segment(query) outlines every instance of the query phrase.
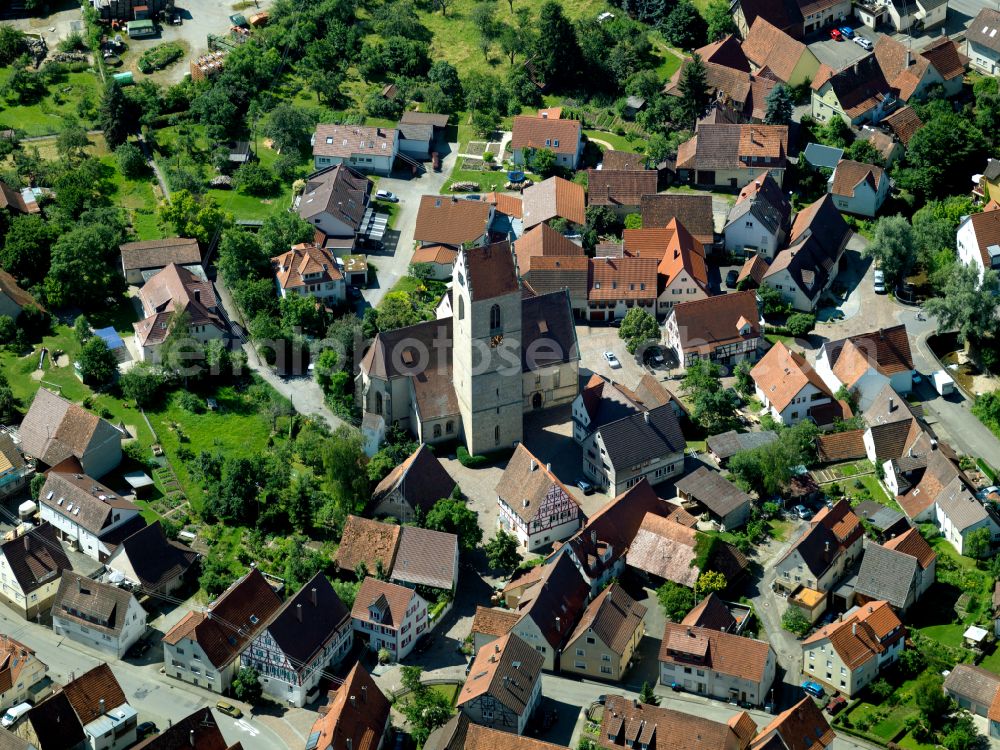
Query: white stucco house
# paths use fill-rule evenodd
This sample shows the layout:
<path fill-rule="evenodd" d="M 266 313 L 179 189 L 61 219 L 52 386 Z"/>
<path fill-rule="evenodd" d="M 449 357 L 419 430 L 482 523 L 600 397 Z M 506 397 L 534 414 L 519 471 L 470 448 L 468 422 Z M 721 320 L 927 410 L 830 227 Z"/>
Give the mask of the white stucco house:
<path fill-rule="evenodd" d="M 833 197 L 835 206 L 842 212 L 868 217 L 874 217 L 888 196 L 891 182 L 887 174 L 881 167 L 851 160 L 844 159 L 840 161 L 828 181 L 828 191 Z"/>
<path fill-rule="evenodd" d="M 980 280 L 987 269 L 1000 271 L 1000 209 L 994 209 L 964 217 L 959 224 L 956 241 L 958 256 L 962 263 L 975 266 L 979 271 Z"/>
<path fill-rule="evenodd" d="M 802 355 L 788 349 L 782 342 L 777 342 L 753 368 L 750 373 L 755 385 L 755 394 L 776 421 L 787 426 L 796 424 L 809 417 L 812 407 L 830 403 L 834 397 L 829 388 Z"/>

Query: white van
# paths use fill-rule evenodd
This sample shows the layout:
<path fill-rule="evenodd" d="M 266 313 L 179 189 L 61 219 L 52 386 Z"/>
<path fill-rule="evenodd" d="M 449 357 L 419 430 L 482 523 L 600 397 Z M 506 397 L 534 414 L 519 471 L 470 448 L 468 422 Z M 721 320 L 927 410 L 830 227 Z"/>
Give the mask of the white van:
<path fill-rule="evenodd" d="M 32 708 L 31 704 L 25 702 L 12 707 L 5 713 L 0 721 L 0 725 L 5 728 L 8 728 L 15 724 L 19 718 L 25 714 Z"/>

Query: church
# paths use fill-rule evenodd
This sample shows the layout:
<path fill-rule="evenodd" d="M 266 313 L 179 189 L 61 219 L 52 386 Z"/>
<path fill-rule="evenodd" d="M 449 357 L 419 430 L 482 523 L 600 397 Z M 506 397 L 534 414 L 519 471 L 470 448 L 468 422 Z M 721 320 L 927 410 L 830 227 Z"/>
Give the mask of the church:
<path fill-rule="evenodd" d="M 452 316 L 378 334 L 362 359 L 356 382 L 358 398 L 364 415 L 363 432 L 379 435 L 395 422 L 429 445 L 461 438 L 473 456 L 513 447 L 523 441 L 523 413 L 572 403 L 578 392 L 579 349 L 567 290 L 537 296 L 521 279 L 509 240 L 460 251 L 453 267 Z"/>

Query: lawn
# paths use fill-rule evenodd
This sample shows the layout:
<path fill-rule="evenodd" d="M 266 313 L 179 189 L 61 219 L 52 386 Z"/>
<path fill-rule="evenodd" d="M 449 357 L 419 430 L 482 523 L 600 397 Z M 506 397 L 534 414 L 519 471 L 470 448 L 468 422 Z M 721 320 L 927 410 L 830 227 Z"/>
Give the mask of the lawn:
<path fill-rule="evenodd" d="M 442 684 L 432 684 L 427 686 L 429 691 L 441 694 L 449 701 L 451 705 L 454 705 L 461 687 L 459 683 L 446 683 Z M 397 703 L 408 703 L 411 693 L 406 693 L 398 697 Z"/>
<path fill-rule="evenodd" d="M 630 139 L 607 131 L 593 130 L 584 130 L 583 133 L 589 139 L 609 143 L 616 150 L 631 152 L 644 153 L 646 146 L 646 141 L 639 138 L 634 138 Z"/>
<path fill-rule="evenodd" d="M 943 624 L 918 628 L 918 632 L 935 641 L 949 647 L 961 647 L 963 644 L 963 634 L 967 627 L 965 624 Z"/>
<path fill-rule="evenodd" d="M 100 82 L 97 72 L 90 70 L 82 72 L 66 74 L 65 78 L 52 84 L 46 94 L 38 101 L 31 104 L 13 104 L 3 99 L 0 108 L 0 128 L 13 128 L 21 132 L 26 136 L 39 136 L 59 133 L 63 129 L 66 117 L 80 118 L 80 101 L 88 97 L 90 104 L 96 104 L 100 97 Z M 10 73 L 10 68 L 1 68 L 0 73 L 0 90 L 5 85 Z M 86 126 L 93 123 L 83 122 Z"/>
<path fill-rule="evenodd" d="M 507 180 L 507 174 L 506 170 L 492 171 L 461 170 L 456 168 L 452 173 L 450 178 L 445 183 L 442 189 L 442 193 L 451 192 L 451 185 L 457 182 L 472 182 L 478 185 L 477 192 L 488 192 L 503 191 Z"/>
<path fill-rule="evenodd" d="M 156 213 L 159 197 L 159 191 L 151 172 L 143 178 L 136 179 L 128 178 L 121 173 L 113 156 L 106 156 L 100 159 L 114 171 L 114 191 L 108 194 L 109 200 L 115 205 L 125 209 L 138 240 L 148 240 L 164 238 L 165 233 L 158 223 Z"/>
<path fill-rule="evenodd" d="M 783 541 L 787 539 L 791 530 L 794 525 L 791 521 L 787 521 L 778 519 L 772 519 L 767 522 L 770 536 L 778 541 Z"/>
<path fill-rule="evenodd" d="M 869 493 L 872 500 L 889 507 L 898 509 L 898 505 L 893 498 L 891 498 L 879 482 L 877 478 L 874 474 L 866 474 L 857 478 Z"/>

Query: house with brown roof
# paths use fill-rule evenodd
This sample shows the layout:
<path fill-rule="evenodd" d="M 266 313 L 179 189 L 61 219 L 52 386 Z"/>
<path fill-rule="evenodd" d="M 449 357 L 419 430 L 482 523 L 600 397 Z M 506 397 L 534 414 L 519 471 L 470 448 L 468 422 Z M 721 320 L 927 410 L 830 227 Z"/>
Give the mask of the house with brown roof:
<path fill-rule="evenodd" d="M 655 258 L 626 256 L 621 258 L 604 257 L 590 260 L 589 265 L 586 318 L 590 321 L 607 321 L 623 319 L 631 307 L 640 307 L 655 316 L 658 288 L 658 263 Z"/>
<path fill-rule="evenodd" d="M 556 157 L 556 165 L 571 170 L 577 169 L 584 145 L 580 120 L 561 119 L 558 115 L 550 116 L 550 112 L 543 112 L 538 116 L 515 116 L 513 122 L 511 147 L 514 164 L 531 166 L 534 151 L 545 149 L 552 151 Z"/>
<path fill-rule="evenodd" d="M 13 276 L 0 269 L 0 316 L 7 316 L 16 321 L 25 307 L 43 309 L 33 296 L 19 286 Z"/>
<path fill-rule="evenodd" d="M 659 656 L 661 685 L 677 686 L 685 691 L 721 700 L 757 706 L 763 705 L 775 676 L 776 660 L 774 652 L 768 643 L 721 631 L 668 622 L 664 630 Z"/>
<path fill-rule="evenodd" d="M 297 197 L 296 210 L 301 218 L 328 237 L 347 238 L 357 238 L 366 228 L 363 224 L 370 204 L 373 184 L 366 176 L 346 165 L 339 165 L 321 170 L 310 175 L 307 179 L 301 195 Z"/>
<path fill-rule="evenodd" d="M 904 147 L 908 146 L 914 134 L 923 126 L 923 122 L 912 107 L 905 106 L 897 109 L 882 120 L 880 124 L 889 130 L 893 135 Z"/>
<path fill-rule="evenodd" d="M 392 570 L 401 532 L 404 527 L 349 514 L 345 521 L 341 538 L 334 561 L 340 573 L 353 577 L 362 565 L 368 573 L 386 576 Z"/>
<path fill-rule="evenodd" d="M 887 541 L 881 545 L 873 543 L 867 545 L 854 587 L 856 601 L 859 605 L 880 600 L 888 601 L 903 616 L 926 592 L 935 581 L 937 555 L 915 527 L 911 527 L 908 531 Z"/>
<path fill-rule="evenodd" d="M 664 327 L 664 344 L 673 351 L 679 363 L 685 367 L 698 358 L 730 366 L 744 360 L 755 362 L 760 353 L 762 344 L 763 321 L 759 310 L 755 291 L 748 291 L 715 296 L 700 300 L 680 303 L 672 308 Z"/>
<path fill-rule="evenodd" d="M 563 673 L 605 680 L 620 681 L 630 666 L 632 657 L 645 632 L 644 620 L 646 607 L 634 601 L 618 583 L 613 583 L 590 603 L 567 642 L 561 668 Z"/>
<path fill-rule="evenodd" d="M 899 92 L 892 87 L 874 54 L 869 54 L 853 65 L 838 72 L 823 63 L 812 82 L 811 108 L 813 118 L 820 122 L 826 122 L 832 117 L 841 117 L 847 124 L 856 126 L 866 122 L 877 123 L 897 106 Z"/>
<path fill-rule="evenodd" d="M 970 24 L 966 32 L 966 44 L 965 51 L 971 66 L 988 75 L 996 75 L 1000 69 L 1000 10 L 989 8 L 982 8 Z"/>
<path fill-rule="evenodd" d="M 122 658 L 126 652 L 145 632 L 147 614 L 130 590 L 96 581 L 69 570 L 64 570 L 51 610 L 52 628 L 56 635 L 63 636 L 109 654 L 116 658 Z"/>
<path fill-rule="evenodd" d="M 575 498 L 551 470 L 551 465 L 542 463 L 522 443 L 517 446 L 496 487 L 499 508 L 498 527 L 517 538 L 521 547 L 531 552 L 564 540 L 578 531 L 586 518 Z"/>
<path fill-rule="evenodd" d="M 585 215 L 586 193 L 583 186 L 560 177 L 551 177 L 525 189 L 522 193 L 523 209 L 523 224 L 526 231 L 537 225 L 561 219 L 571 226 L 583 226 L 586 221 Z"/>
<path fill-rule="evenodd" d="M 181 543 L 167 538 L 158 520 L 126 536 L 115 549 L 105 564 L 108 569 L 121 576 L 123 580 L 152 594 L 170 594 L 183 586 L 188 578 L 198 557 L 197 553 Z"/>
<path fill-rule="evenodd" d="M 991 209 L 963 217 L 958 227 L 956 243 L 959 259 L 966 265 L 971 265 L 977 268 L 981 280 L 986 270 L 1000 271 L 1000 209 Z"/>
<path fill-rule="evenodd" d="M 891 183 L 887 173 L 880 166 L 845 159 L 841 159 L 829 179 L 827 190 L 834 198 L 834 203 L 840 211 L 873 218 L 888 196 Z"/>
<path fill-rule="evenodd" d="M 342 684 L 335 690 L 329 692 L 327 705 L 320 708 L 320 715 L 312 726 L 307 743 L 307 750 L 381 750 L 389 733 L 391 705 L 383 693 L 362 665 L 358 663 L 352 669 Z"/>
<path fill-rule="evenodd" d="M 860 127 L 859 139 L 868 143 L 873 147 L 878 155 L 877 163 L 888 170 L 905 154 L 905 147 L 887 126 L 884 119 L 880 128 L 865 124 Z"/>
<path fill-rule="evenodd" d="M 39 388 L 19 429 L 22 450 L 25 455 L 34 458 L 43 465 L 54 466 L 72 456 L 79 460 L 85 474 L 99 479 L 121 463 L 121 447 L 122 433 L 109 422 L 45 388 Z"/>
<path fill-rule="evenodd" d="M 430 272 L 429 278 L 437 280 L 445 280 L 451 278 L 458 252 L 453 247 L 437 244 L 421 246 L 415 249 L 410 261 L 410 265 L 426 265 Z"/>
<path fill-rule="evenodd" d="M 731 5 L 730 12 L 741 38 L 746 39 L 750 29 L 759 16 L 795 39 L 803 38 L 804 18 L 799 3 L 794 0 L 739 0 Z"/>
<path fill-rule="evenodd" d="M 647 169 L 631 170 L 611 169 L 605 168 L 588 170 L 587 200 L 590 205 L 608 207 L 621 216 L 639 211 L 642 195 L 657 194 L 657 171 Z"/>
<path fill-rule="evenodd" d="M 19 191 L 0 180 L 0 209 L 5 209 L 11 214 L 40 214 L 40 208 L 31 189 L 27 188 L 19 192 Z M 13 140 L 13 131 L 7 130 L 4 136 L 5 140 Z"/>
<path fill-rule="evenodd" d="M 697 124 L 695 135 L 678 147 L 677 168 L 681 178 L 704 187 L 741 188 L 756 179 L 770 173 L 780 187 L 782 183 L 788 155 L 788 126 L 747 124 L 706 124 Z"/>
<path fill-rule="evenodd" d="M 244 649 L 241 655 L 241 666 L 256 669 L 259 674 L 263 693 L 279 703 L 300 707 L 316 698 L 321 680 L 326 676 L 325 671 L 340 663 L 351 650 L 353 643 L 352 616 L 324 575 L 318 573 L 280 607 L 267 624 Z"/>
<path fill-rule="evenodd" d="M 543 741 L 527 736 L 519 736 L 506 732 L 472 723 L 466 714 L 459 713 L 443 726 L 432 732 L 424 745 L 425 750 L 502 750 L 563 750 L 562 746 Z"/>
<path fill-rule="evenodd" d="M 843 386 L 854 392 L 863 411 L 867 409 L 886 384 L 903 397 L 912 391 L 913 362 L 908 335 L 903 324 L 824 343 L 817 354 L 815 365 L 816 371 L 833 393 Z"/>
<path fill-rule="evenodd" d="M 143 319 L 133 324 L 136 345 L 143 361 L 158 361 L 160 347 L 169 336 L 175 315 L 185 316 L 191 337 L 203 344 L 228 337 L 228 327 L 219 310 L 219 305 L 212 282 L 197 276 L 190 271 L 175 264 L 169 264 L 161 271 L 152 276 L 141 289 L 138 296 L 142 307 Z"/>
<path fill-rule="evenodd" d="M 201 266 L 202 258 L 197 239 L 174 237 L 158 240 L 131 242 L 120 245 L 122 268 L 127 283 L 133 285 L 142 285 L 154 275 L 172 263 L 184 268 L 198 276 L 204 277 L 204 272 Z"/>
<path fill-rule="evenodd" d="M 768 174 L 749 183 L 742 189 L 728 215 L 723 231 L 727 251 L 737 255 L 748 255 L 770 262 L 788 234 L 792 206 L 776 181 Z M 755 283 L 761 283 L 759 277 Z"/>
<path fill-rule="evenodd" d="M 705 542 L 705 538 L 695 528 L 698 519 L 677 506 L 676 510 L 668 515 L 659 515 L 655 512 L 650 512 L 645 515 L 635 534 L 625 556 L 626 564 L 635 570 L 640 571 L 653 581 L 667 580 L 693 589 L 702 571 L 712 570 L 723 574 L 730 584 L 742 576 L 749 564 L 747 558 L 734 547 L 726 542 L 719 542 L 712 545 L 705 563 L 701 566 L 697 565 L 698 550 Z"/>
<path fill-rule="evenodd" d="M 431 629 L 426 601 L 412 589 L 398 584 L 379 580 L 369 576 L 362 582 L 351 612 L 354 630 L 371 651 L 376 653 L 384 648 L 389 652 L 393 661 L 400 661 L 408 655 L 421 635 Z"/>
<path fill-rule="evenodd" d="M 573 435 L 574 441 L 582 446 L 590 434 L 603 425 L 625 416 L 669 404 L 679 420 L 686 415 L 683 407 L 673 394 L 651 376 L 645 375 L 633 390 L 594 373 L 572 405 Z"/>
<path fill-rule="evenodd" d="M 757 728 L 755 723 L 748 713 L 743 711 L 735 715 L 726 723 L 713 721 L 693 713 L 684 712 L 644 703 L 619 695 L 607 695 L 598 744 L 604 750 L 624 750 L 643 745 L 653 750 L 676 746 L 677 738 L 683 738 L 686 750 L 746 750 Z"/>
<path fill-rule="evenodd" d="M 486 202 L 463 200 L 455 196 L 443 196 L 425 195 L 421 197 L 414 230 L 414 240 L 421 245 L 442 245 L 457 250 L 465 246 L 483 246 L 489 241 L 489 232 L 494 216 L 494 206 Z"/>
<path fill-rule="evenodd" d="M 821 628 L 802 642 L 803 656 L 803 673 L 831 690 L 852 697 L 877 678 L 881 671 L 895 662 L 905 647 L 905 629 L 889 602 L 873 601 L 847 612 L 837 621 Z"/>
<path fill-rule="evenodd" d="M 445 470 L 438 459 L 425 444 L 421 445 L 405 460 L 391 471 L 376 487 L 373 493 L 371 511 L 373 515 L 394 517 L 402 523 L 413 521 L 418 511 L 425 515 L 438 500 L 449 497 L 457 484 Z"/>
<path fill-rule="evenodd" d="M 238 743 L 231 745 L 224 738 L 216 717 L 211 708 L 204 706 L 178 721 L 173 721 L 159 732 L 148 737 L 134 746 L 134 750 L 178 750 L 193 743 L 198 750 L 241 750 L 242 746 Z"/>
<path fill-rule="evenodd" d="M 329 308 L 334 308 L 344 303 L 346 296 L 346 281 L 337 260 L 328 248 L 309 243 L 303 243 L 292 246 L 290 250 L 270 259 L 279 296 L 283 298 L 290 295 L 311 297 Z"/>
<path fill-rule="evenodd" d="M 1000 737 L 1000 676 L 982 667 L 963 663 L 959 663 L 945 677 L 943 688 L 946 695 L 957 703 L 959 707 L 977 716 L 987 717 L 989 728 L 989 737 L 994 738 Z"/>
<path fill-rule="evenodd" d="M 789 427 L 809 417 L 813 407 L 830 403 L 834 398 L 829 388 L 802 355 L 787 348 L 783 342 L 777 342 L 752 369 L 750 373 L 755 385 L 755 394 L 776 421 Z"/>
<path fill-rule="evenodd" d="M 779 714 L 755 736 L 750 746 L 750 750 L 823 750 L 831 746 L 836 737 L 825 717 L 813 698 L 807 696 L 793 706 Z"/>
<path fill-rule="evenodd" d="M 658 293 L 656 309 L 656 316 L 666 316 L 675 304 L 707 298 L 711 293 L 703 247 L 679 220 L 674 217 L 664 230 L 668 235 L 663 254 L 657 267 L 658 279 Z"/>
<path fill-rule="evenodd" d="M 819 68 L 819 61 L 807 46 L 775 26 L 762 17 L 757 17 L 751 26 L 742 45 L 743 52 L 751 63 L 755 72 L 767 69 L 778 80 L 794 87 L 812 81 Z"/>
<path fill-rule="evenodd" d="M 31 619 L 49 610 L 58 590 L 62 571 L 72 570 L 72 566 L 59 540 L 55 529 L 50 523 L 43 523 L 0 544 L 0 596 L 8 606 L 27 619 Z"/>
<path fill-rule="evenodd" d="M 697 243 L 702 245 L 703 255 L 710 254 L 714 241 L 714 219 L 711 196 L 703 194 L 675 193 L 663 193 L 654 195 L 646 195 L 641 198 L 640 208 L 643 230 L 665 228 L 675 219 L 689 231 Z"/>
<path fill-rule="evenodd" d="M 533 647 L 512 632 L 500 638 L 479 651 L 472 664 L 467 678 L 458 696 L 456 708 L 473 723 L 519 735 L 524 733 L 541 699 L 541 673 L 543 658 Z"/>
<path fill-rule="evenodd" d="M 0 634 L 0 705 L 11 707 L 18 705 L 30 699 L 34 700 L 36 693 L 33 689 L 45 678 L 49 668 L 45 663 L 38 659 L 34 650 L 5 634 Z"/>
<path fill-rule="evenodd" d="M 701 466 L 693 472 L 684 476 L 675 483 L 679 505 L 694 516 L 706 514 L 729 532 L 742 527 L 750 518 L 751 499 L 749 495 L 719 473 L 705 466 Z"/>
<path fill-rule="evenodd" d="M 318 170 L 337 165 L 345 165 L 359 172 L 389 176 L 399 151 L 400 138 L 398 129 L 373 126 L 330 124 L 319 124 L 311 139 L 314 163 L 314 168 Z"/>
<path fill-rule="evenodd" d="M 281 605 L 281 600 L 258 569 L 254 568 L 235 582 L 204 610 L 190 611 L 163 636 L 164 666 L 166 675 L 221 694 L 228 689 L 237 670 L 240 655 L 249 643 L 262 631 Z"/>
<path fill-rule="evenodd" d="M 573 314 L 583 315 L 587 309 L 588 282 L 590 265 L 583 248 L 545 223 L 540 223 L 518 237 L 514 243 L 517 267 L 517 272 L 536 294 L 543 295 L 562 290 L 567 290 Z"/>
<path fill-rule="evenodd" d="M 522 613 L 518 611 L 494 607 L 477 606 L 470 632 L 472 639 L 473 657 L 484 646 L 512 631 L 522 617 Z"/>

